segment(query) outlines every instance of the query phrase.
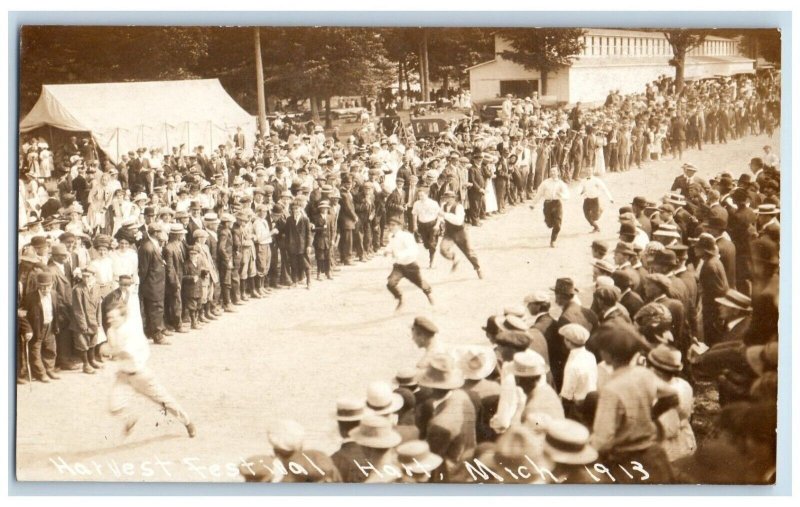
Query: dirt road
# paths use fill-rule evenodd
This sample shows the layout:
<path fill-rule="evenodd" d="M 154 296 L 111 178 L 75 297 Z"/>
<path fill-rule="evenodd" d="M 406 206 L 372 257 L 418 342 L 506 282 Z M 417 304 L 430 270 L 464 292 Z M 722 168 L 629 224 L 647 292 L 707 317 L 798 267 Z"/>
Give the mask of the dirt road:
<path fill-rule="evenodd" d="M 598 237 L 613 241 L 617 233 L 616 209 L 639 194 L 655 199 L 667 191 L 680 170 L 680 161 L 665 160 L 625 173 L 608 174 L 606 180 L 616 202 L 605 206 L 601 234 L 591 236 L 574 188 L 572 198 L 565 206 L 564 225 L 557 249 L 550 249 L 541 210 L 520 206 L 469 231 L 486 276 L 480 281 L 465 261 L 455 274 L 440 256 L 434 269 L 422 271 L 433 287 L 437 305 L 432 311 L 421 293 L 404 281 L 407 305 L 399 314 L 385 286 L 391 260 L 380 257 L 340 272 L 335 280 L 312 284 L 312 289 L 281 290 L 267 299 L 253 300 L 198 332 L 172 337 L 172 346 L 152 347 L 151 368 L 194 419 L 199 432 L 195 439 L 188 439 L 183 426 L 141 401 L 143 416 L 132 435 L 123 439 L 121 424 L 107 412 L 107 395 L 113 379 L 113 362 L 97 375 L 66 372 L 58 382 L 18 387 L 17 477 L 22 480 L 76 480 L 239 481 L 234 467 L 242 457 L 265 452 L 267 424 L 279 417 L 292 417 L 307 428 L 308 447 L 329 451 L 336 447 L 335 400 L 343 395 L 363 395 L 369 381 L 391 378 L 399 367 L 415 364 L 419 354 L 409 339 L 410 323 L 417 314 L 430 315 L 439 326 L 444 341 L 455 344 L 486 343 L 480 327 L 488 316 L 509 304 L 520 304 L 526 292 L 551 287 L 557 276 L 572 276 L 582 288 L 591 283 L 589 242 Z M 760 156 L 763 144 L 771 144 L 778 151 L 778 135 L 772 138 L 753 137 L 686 153 L 683 160 L 693 162 L 705 178 L 726 170 L 738 177 L 753 156 Z"/>

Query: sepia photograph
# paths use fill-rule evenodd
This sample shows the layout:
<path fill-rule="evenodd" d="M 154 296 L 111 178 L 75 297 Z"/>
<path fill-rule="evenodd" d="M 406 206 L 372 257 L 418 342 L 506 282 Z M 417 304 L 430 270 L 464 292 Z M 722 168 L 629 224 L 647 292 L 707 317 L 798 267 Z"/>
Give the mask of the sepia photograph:
<path fill-rule="evenodd" d="M 19 27 L 17 117 L 9 151 L 16 151 L 9 255 L 17 269 L 10 362 L 15 372 L 12 473 L 19 482 L 218 483 L 470 484 L 515 485 L 775 485 L 778 474 L 778 401 L 782 149 L 782 31 L 777 28 L 657 26 L 270 26 L 41 24 Z"/>

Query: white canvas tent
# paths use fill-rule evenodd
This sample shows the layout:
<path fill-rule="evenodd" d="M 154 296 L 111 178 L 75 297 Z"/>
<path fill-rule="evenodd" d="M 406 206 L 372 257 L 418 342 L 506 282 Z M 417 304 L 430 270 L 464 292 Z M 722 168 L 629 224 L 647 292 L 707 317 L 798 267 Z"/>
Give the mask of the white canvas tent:
<path fill-rule="evenodd" d="M 97 146 L 113 161 L 119 161 L 121 154 L 141 148 L 163 148 L 165 155 L 171 148 L 185 144 L 185 154 L 201 144 L 207 153 L 220 144 L 231 144 L 237 127 L 242 127 L 248 150 L 252 148 L 256 129 L 255 118 L 242 109 L 224 89 L 218 79 L 106 83 L 65 85 L 43 85 L 41 95 L 32 109 L 20 123 L 20 132 L 25 133 L 45 126 L 49 126 L 67 131 L 90 132 Z"/>

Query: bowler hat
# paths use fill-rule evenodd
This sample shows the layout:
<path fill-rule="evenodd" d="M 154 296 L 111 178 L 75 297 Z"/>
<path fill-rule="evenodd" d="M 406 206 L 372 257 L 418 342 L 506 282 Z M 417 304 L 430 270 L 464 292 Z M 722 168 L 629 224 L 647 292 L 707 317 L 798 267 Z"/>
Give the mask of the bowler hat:
<path fill-rule="evenodd" d="M 677 257 L 675 252 L 668 249 L 664 249 L 655 253 L 653 261 L 655 264 L 669 268 L 675 268 L 677 265 Z"/>
<path fill-rule="evenodd" d="M 707 233 L 702 233 L 698 238 L 694 246 L 698 250 L 711 255 L 715 255 L 719 252 L 715 238 L 711 234 Z"/>
<path fill-rule="evenodd" d="M 558 294 L 564 295 L 571 296 L 580 291 L 574 286 L 574 281 L 570 278 L 560 278 L 556 280 L 555 286 L 551 290 Z"/>
<path fill-rule="evenodd" d="M 727 227 L 727 220 L 723 217 L 714 215 L 716 216 L 709 216 L 706 220 L 704 224 L 707 228 L 711 228 L 711 229 L 724 231 Z"/>
<path fill-rule="evenodd" d="M 53 283 L 53 275 L 48 272 L 40 272 L 36 274 L 36 281 L 39 286 L 52 285 Z"/>

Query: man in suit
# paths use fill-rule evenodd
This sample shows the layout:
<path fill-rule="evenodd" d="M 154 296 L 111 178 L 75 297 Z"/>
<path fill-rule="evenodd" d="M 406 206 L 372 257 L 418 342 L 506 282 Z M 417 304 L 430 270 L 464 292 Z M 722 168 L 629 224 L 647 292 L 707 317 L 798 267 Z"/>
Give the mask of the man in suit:
<path fill-rule="evenodd" d="M 366 464 L 366 457 L 362 447 L 354 441 L 350 434 L 359 424 L 365 413 L 365 403 L 362 399 L 348 399 L 337 400 L 337 423 L 342 442 L 339 449 L 332 454 L 331 458 L 342 477 L 342 481 L 346 483 L 361 483 L 365 481 L 366 477 L 357 464 Z"/>
<path fill-rule="evenodd" d="M 235 148 L 244 150 L 246 147 L 246 139 L 241 127 L 237 127 L 236 133 L 234 136 L 234 140 Z"/>
<path fill-rule="evenodd" d="M 56 368 L 63 370 L 74 370 L 79 368 L 75 361 L 71 324 L 71 310 L 70 305 L 72 293 L 73 278 L 72 269 L 69 262 L 70 258 L 69 252 L 64 244 L 56 243 L 51 247 L 51 258 L 48 264 L 48 272 L 53 276 L 53 291 L 56 297 L 58 333 L 56 335 Z"/>
<path fill-rule="evenodd" d="M 748 192 L 742 188 L 736 188 L 731 195 L 731 199 L 736 207 L 729 212 L 728 232 L 736 250 L 736 275 L 737 289 L 744 293 L 749 293 L 751 278 L 751 250 L 750 246 L 751 236 L 751 231 L 755 226 L 757 219 L 757 214 L 750 206 Z"/>
<path fill-rule="evenodd" d="M 571 278 L 558 278 L 553 289 L 555 293 L 555 303 L 563 310 L 555 326 L 550 327 L 550 332 L 546 335 L 550 356 L 550 363 L 556 390 L 560 392 L 564 368 L 569 353 L 562 337 L 558 332 L 562 326 L 572 323 L 580 324 L 591 333 L 598 324 L 597 316 L 589 309 L 582 306 L 575 296 L 577 291 Z"/>
<path fill-rule="evenodd" d="M 644 289 L 645 295 L 644 300 L 647 302 L 656 302 L 662 304 L 669 310 L 672 317 L 672 322 L 670 330 L 673 336 L 674 341 L 673 345 L 685 355 L 691 343 L 687 331 L 685 323 L 686 310 L 680 300 L 669 296 L 672 286 L 671 280 L 664 274 L 655 273 L 647 276 L 644 281 Z"/>
<path fill-rule="evenodd" d="M 632 290 L 633 279 L 629 271 L 617 270 L 612 274 L 612 278 L 616 287 L 620 290 L 620 295 L 619 304 L 623 306 L 627 311 L 629 316 L 633 319 L 639 310 L 644 304 L 640 295 L 636 292 Z"/>
<path fill-rule="evenodd" d="M 339 224 L 341 233 L 340 240 L 340 253 L 342 265 L 351 265 L 351 255 L 353 244 L 353 237 L 358 219 L 354 205 L 351 191 L 352 182 L 349 176 L 342 178 L 340 194 L 340 203 Z"/>
<path fill-rule="evenodd" d="M 165 337 L 164 315 L 166 282 L 166 266 L 162 253 L 163 245 L 168 235 L 161 225 L 153 223 L 148 228 L 148 238 L 142 242 L 138 249 L 139 296 L 143 310 L 144 330 L 147 337 L 153 340 L 155 344 L 169 344 Z"/>
<path fill-rule="evenodd" d="M 699 273 L 698 277 L 703 311 L 703 334 L 704 342 L 710 346 L 720 341 L 722 337 L 722 330 L 719 326 L 719 305 L 715 300 L 724 296 L 729 289 L 724 266 L 719 257 L 719 251 L 714 237 L 708 233 L 702 233 L 694 247 L 696 256 L 699 261 L 698 269 Z"/>
<path fill-rule="evenodd" d="M 467 392 L 461 389 L 465 381 L 463 374 L 456 365 L 454 360 L 448 353 L 441 353 L 433 356 L 422 373 L 418 382 L 421 387 L 431 389 L 431 400 L 433 407 L 433 412 L 426 428 L 425 437 L 432 451 L 445 459 L 441 469 L 445 482 L 457 482 L 466 478 L 465 473 L 464 460 L 469 459 L 476 447 L 476 418 L 475 407 Z"/>
<path fill-rule="evenodd" d="M 714 237 L 719 251 L 719 257 L 725 269 L 729 287 L 737 287 L 736 278 L 736 247 L 729 235 L 726 231 L 727 227 L 727 221 L 719 217 L 710 216 L 703 225 L 704 230 Z"/>
<path fill-rule="evenodd" d="M 52 290 L 53 286 L 53 275 L 47 271 L 35 274 L 37 290 L 29 292 L 23 304 L 23 309 L 26 313 L 26 319 L 30 326 L 32 335 L 27 344 L 32 378 L 46 384 L 51 379 L 59 379 L 55 372 L 56 344 L 55 336 L 59 332 L 58 325 L 58 309 L 55 294 Z"/>
<path fill-rule="evenodd" d="M 716 298 L 716 301 L 719 305 L 719 313 L 720 319 L 724 321 L 725 325 L 722 340 L 724 342 L 732 341 L 743 342 L 750 328 L 752 313 L 752 305 L 751 298 L 731 288 L 723 297 Z"/>
<path fill-rule="evenodd" d="M 468 188 L 467 192 L 469 203 L 469 221 L 472 226 L 480 226 L 480 220 L 484 206 L 483 200 L 483 196 L 485 192 L 485 181 L 483 177 L 482 166 L 482 157 L 479 155 L 475 158 L 474 163 L 468 164 L 469 171 Z"/>
<path fill-rule="evenodd" d="M 167 327 L 172 327 L 175 332 L 184 333 L 188 332 L 182 321 L 181 283 L 183 276 L 183 270 L 185 259 L 184 238 L 187 230 L 180 224 L 172 224 L 169 230 L 169 238 L 163 249 L 163 257 L 165 264 L 165 275 L 166 279 L 165 290 L 165 319 Z"/>
<path fill-rule="evenodd" d="M 286 231 L 287 247 L 292 268 L 292 287 L 296 286 L 298 282 L 301 282 L 304 274 L 306 281 L 306 288 L 310 290 L 310 256 L 312 249 L 312 236 L 311 225 L 308 218 L 302 213 L 302 201 L 294 200 L 291 206 L 291 216 L 287 219 L 286 226 Z"/>

